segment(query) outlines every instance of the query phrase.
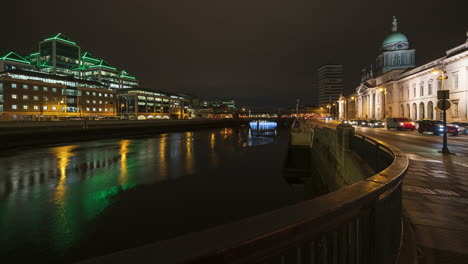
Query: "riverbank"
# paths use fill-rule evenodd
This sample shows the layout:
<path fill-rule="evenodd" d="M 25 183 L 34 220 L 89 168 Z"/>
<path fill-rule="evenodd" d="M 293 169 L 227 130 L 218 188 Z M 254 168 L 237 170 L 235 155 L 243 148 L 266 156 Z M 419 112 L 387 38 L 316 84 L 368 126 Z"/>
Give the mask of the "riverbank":
<path fill-rule="evenodd" d="M 0 150 L 4 150 L 31 147 L 35 147 L 43 145 L 54 144 L 102 139 L 112 139 L 124 137 L 135 137 L 150 136 L 159 133 L 226 127 L 235 127 L 247 124 L 247 121 L 228 119 L 219 120 L 197 119 L 195 120 L 146 120 L 142 121 L 132 120 L 93 120 L 85 122 L 81 120 L 77 121 L 21 122 L 0 122 Z"/>

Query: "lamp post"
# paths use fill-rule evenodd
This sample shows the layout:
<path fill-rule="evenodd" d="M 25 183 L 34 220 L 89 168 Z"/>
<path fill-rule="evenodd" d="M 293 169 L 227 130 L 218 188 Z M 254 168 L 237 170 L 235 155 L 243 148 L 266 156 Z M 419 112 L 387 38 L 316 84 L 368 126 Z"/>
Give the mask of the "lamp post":
<path fill-rule="evenodd" d="M 385 87 L 380 87 L 379 90 L 381 92 L 384 94 L 383 107 L 383 118 L 385 121 L 386 115 L 386 96 L 387 92 Z"/>
<path fill-rule="evenodd" d="M 443 147 L 441 153 L 446 154 L 450 154 L 450 152 L 447 145 L 447 136 L 446 117 L 446 108 L 447 107 L 443 107 Z M 436 75 L 439 73 L 442 75 L 437 79 L 440 80 L 441 80 L 441 90 L 444 90 L 445 86 L 445 81 L 448 77 L 445 74 L 445 66 L 442 62 L 441 67 L 441 69 L 439 70 L 435 70 L 434 69 L 433 74 Z M 444 101 L 449 98 L 443 98 Z M 445 106 L 445 102 L 444 105 Z"/>

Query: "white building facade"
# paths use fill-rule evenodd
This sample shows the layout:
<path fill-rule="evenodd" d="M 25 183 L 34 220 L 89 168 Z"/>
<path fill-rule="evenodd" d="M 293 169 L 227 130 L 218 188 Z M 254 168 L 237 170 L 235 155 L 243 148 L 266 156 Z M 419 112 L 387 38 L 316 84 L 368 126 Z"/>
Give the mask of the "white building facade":
<path fill-rule="evenodd" d="M 392 34 L 384 40 L 382 47 L 383 51 L 377 59 L 377 66 L 374 72 L 372 68 L 364 70 L 361 84 L 356 89 L 356 93 L 346 97 L 341 97 L 339 101 L 339 119 L 372 119 L 383 120 L 388 117 L 407 117 L 414 120 L 431 119 L 442 119 L 442 112 L 437 107 L 437 90 L 449 90 L 451 107 L 447 112 L 447 122 L 468 121 L 468 34 L 465 43 L 447 51 L 445 56 L 418 67 L 414 67 L 414 50 L 409 50 L 408 41 L 402 33 L 396 32 L 396 19 L 394 19 Z M 403 57 L 393 53 L 402 51 L 397 48 L 405 48 Z M 383 56 L 389 61 L 383 63 L 385 67 L 379 67 Z M 447 78 L 442 80 L 442 70 Z M 389 43 L 389 37 L 393 42 Z"/>

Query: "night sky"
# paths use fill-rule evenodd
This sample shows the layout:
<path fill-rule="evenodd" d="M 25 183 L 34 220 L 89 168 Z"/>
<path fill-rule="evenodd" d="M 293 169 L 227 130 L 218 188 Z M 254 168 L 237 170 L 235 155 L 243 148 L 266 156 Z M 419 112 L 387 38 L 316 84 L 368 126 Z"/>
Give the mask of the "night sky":
<path fill-rule="evenodd" d="M 466 1 L 399 1 L 375 1 L 251 0 L 190 0 L 184 1 L 170 0 L 96 1 L 15 1 L 2 1 L 2 35 L 0 43 L 0 55 L 12 50 L 23 56 L 37 50 L 39 40 L 60 32 L 77 42 L 86 51 L 120 69 L 124 69 L 139 79 L 144 87 L 176 92 L 182 92 L 210 98 L 234 98 L 239 100 L 238 106 L 261 107 L 283 107 L 295 104 L 295 98 L 301 98 L 301 104 L 316 104 L 316 68 L 327 63 L 345 64 L 345 93 L 353 91 L 360 80 L 360 69 L 374 62 L 383 39 L 391 30 L 392 15 L 398 18 L 398 29 L 408 37 L 411 47 L 416 49 L 416 61 L 418 65 L 444 55 L 445 50 L 463 43 L 466 39 L 468 20 Z"/>

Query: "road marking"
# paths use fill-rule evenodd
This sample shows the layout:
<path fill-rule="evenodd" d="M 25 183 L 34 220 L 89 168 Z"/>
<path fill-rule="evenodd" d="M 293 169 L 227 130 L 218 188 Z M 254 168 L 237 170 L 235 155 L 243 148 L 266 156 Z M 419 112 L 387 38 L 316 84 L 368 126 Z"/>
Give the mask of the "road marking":
<path fill-rule="evenodd" d="M 433 189 L 437 192 L 441 194 L 453 196 L 460 196 L 459 194 L 453 191 L 444 189 Z"/>
<path fill-rule="evenodd" d="M 407 153 L 407 157 L 411 160 L 423 161 L 430 162 L 438 163 L 442 163 L 442 161 L 431 159 L 421 156 L 415 154 Z"/>

